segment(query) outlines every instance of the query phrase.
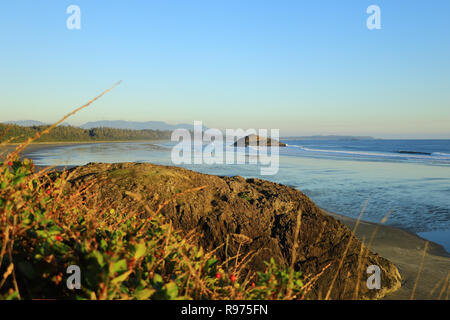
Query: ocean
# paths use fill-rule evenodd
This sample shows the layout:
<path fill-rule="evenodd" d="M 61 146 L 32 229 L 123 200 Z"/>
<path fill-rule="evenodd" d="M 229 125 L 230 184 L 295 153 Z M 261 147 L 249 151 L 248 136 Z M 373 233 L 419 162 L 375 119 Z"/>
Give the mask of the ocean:
<path fill-rule="evenodd" d="M 388 212 L 392 211 L 386 223 L 413 232 L 426 239 L 439 243 L 450 252 L 450 140 L 308 140 L 280 139 L 288 145 L 279 149 L 280 159 L 278 174 L 261 176 L 259 165 L 251 164 L 201 164 L 180 165 L 186 168 L 204 173 L 220 175 L 254 177 L 288 185 L 298 189 L 308 196 L 323 209 L 354 218 L 358 217 L 365 203 L 367 204 L 362 220 L 379 222 Z M 52 165 L 65 166 L 82 165 L 91 162 L 149 162 L 159 164 L 172 165 L 171 152 L 174 142 L 123 142 L 116 143 L 78 144 L 38 150 L 29 154 L 37 165 L 46 166 Z"/>

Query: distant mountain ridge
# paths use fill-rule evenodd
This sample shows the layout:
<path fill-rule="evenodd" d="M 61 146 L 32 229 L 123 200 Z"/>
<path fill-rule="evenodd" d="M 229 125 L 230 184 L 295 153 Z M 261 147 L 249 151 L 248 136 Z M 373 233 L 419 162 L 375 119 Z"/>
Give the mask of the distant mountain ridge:
<path fill-rule="evenodd" d="M 14 124 L 16 125 L 29 127 L 30 126 L 39 126 L 46 125 L 48 124 L 40 121 L 34 120 L 19 120 L 17 121 L 7 121 L 2 123 L 7 124 Z"/>
<path fill-rule="evenodd" d="M 40 121 L 34 120 L 18 120 L 16 121 L 10 121 L 0 122 L 3 124 L 11 124 L 25 127 L 42 126 L 48 126 L 52 124 L 50 123 L 45 123 Z M 69 123 L 65 122 L 63 122 L 63 123 L 58 126 L 71 126 Z"/>
<path fill-rule="evenodd" d="M 148 130 L 171 131 L 182 128 L 183 129 L 193 130 L 194 128 L 193 124 L 177 124 L 173 125 L 162 121 L 152 121 L 140 122 L 136 121 L 114 120 L 104 120 L 100 121 L 87 122 L 79 126 L 70 126 L 77 127 L 84 129 L 103 128 L 123 129 L 134 130 Z M 13 124 L 26 127 L 39 126 L 49 125 L 49 123 L 45 123 L 40 121 L 34 120 L 20 120 L 16 121 L 6 121 L 2 123 L 7 124 Z M 66 123 L 61 124 L 64 125 L 71 125 Z M 206 129 L 205 127 L 202 129 Z"/>
<path fill-rule="evenodd" d="M 81 128 L 88 129 L 104 127 L 120 129 L 124 129 L 141 130 L 148 129 L 164 131 L 172 131 L 181 128 L 191 130 L 194 128 L 192 124 L 180 124 L 172 125 L 162 121 L 154 121 L 138 122 L 134 121 L 114 120 L 112 121 L 106 120 L 102 121 L 88 122 L 80 126 Z"/>

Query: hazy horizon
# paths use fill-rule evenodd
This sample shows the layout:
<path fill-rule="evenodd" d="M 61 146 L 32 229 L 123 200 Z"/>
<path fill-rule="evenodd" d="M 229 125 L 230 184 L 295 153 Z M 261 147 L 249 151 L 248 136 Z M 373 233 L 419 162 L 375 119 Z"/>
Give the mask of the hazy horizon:
<path fill-rule="evenodd" d="M 450 134 L 446 136 L 442 137 L 440 135 L 418 136 L 411 135 L 407 134 L 394 136 L 374 134 L 375 135 L 365 134 L 351 134 L 329 133 L 303 133 L 305 134 L 292 133 L 280 131 L 280 138 L 302 137 L 323 136 L 340 136 L 365 137 L 369 137 L 377 139 L 389 139 L 396 140 L 394 139 L 419 140 L 450 140 Z M 101 120 L 99 121 L 122 121 L 142 123 L 151 122 L 162 122 L 169 125 L 179 125 L 183 124 L 194 125 L 187 123 L 170 123 L 165 121 L 159 120 L 138 121 L 126 120 L 119 120 Z M 36 121 L 41 122 L 46 125 L 48 125 L 52 123 L 38 120 L 25 119 L 27 120 L 9 120 L 0 122 L 1 123 L 17 122 L 26 121 Z M 75 124 L 69 121 L 64 123 L 61 125 L 81 126 L 89 122 L 98 122 L 96 121 L 89 121 L 85 123 Z M 239 128 L 230 126 L 231 127 L 227 127 L 231 129 L 237 129 Z M 210 128 L 207 124 L 203 124 L 206 128 Z M 218 129 L 222 130 L 226 130 L 227 128 L 218 128 Z M 257 129 L 268 129 L 266 128 L 254 128 Z M 249 128 L 247 128 L 241 128 L 245 130 Z"/>

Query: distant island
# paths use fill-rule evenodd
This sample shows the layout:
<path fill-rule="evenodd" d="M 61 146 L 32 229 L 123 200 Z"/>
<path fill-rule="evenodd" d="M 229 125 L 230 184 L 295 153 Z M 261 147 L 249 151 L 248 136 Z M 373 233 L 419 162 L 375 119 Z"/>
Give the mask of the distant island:
<path fill-rule="evenodd" d="M 256 146 L 260 146 L 260 141 L 262 141 L 266 140 L 265 145 L 266 146 L 274 146 L 276 145 L 280 147 L 284 147 L 287 145 L 286 144 L 274 139 L 263 137 L 256 135 L 249 135 L 245 137 L 238 140 L 234 143 L 234 147 L 238 147 L 243 146 L 247 147 L 250 146 L 255 146 L 253 142 L 256 142 Z M 255 140 L 250 140 L 253 139 Z"/>
<path fill-rule="evenodd" d="M 284 140 L 354 140 L 352 141 L 359 140 L 375 140 L 376 138 L 369 136 L 350 136 L 330 135 L 315 135 L 311 136 L 295 136 L 283 137 Z"/>

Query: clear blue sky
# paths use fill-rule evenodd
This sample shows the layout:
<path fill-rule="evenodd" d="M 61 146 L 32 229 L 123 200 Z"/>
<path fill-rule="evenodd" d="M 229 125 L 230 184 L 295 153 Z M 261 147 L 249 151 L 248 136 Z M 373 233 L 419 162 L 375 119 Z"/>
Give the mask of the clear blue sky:
<path fill-rule="evenodd" d="M 99 120 L 165 121 L 171 123 L 190 123 L 201 119 L 208 127 L 229 128 L 280 128 L 283 134 L 366 134 L 382 137 L 450 138 L 450 1 L 378 1 L 350 0 L 336 1 L 264 0 L 104 1 L 98 0 L 46 1 L 2 1 L 0 8 L 0 121 L 33 119 L 47 122 L 54 121 L 120 79 L 124 82 L 117 89 L 68 121 L 75 124 Z M 66 25 L 66 7 L 76 3 L 81 9 L 81 30 L 67 30 Z M 366 7 L 376 3 L 381 9 L 381 30 L 367 30 L 366 25 Z"/>

